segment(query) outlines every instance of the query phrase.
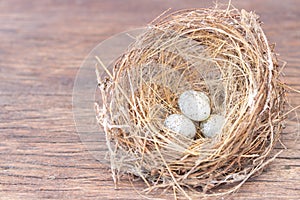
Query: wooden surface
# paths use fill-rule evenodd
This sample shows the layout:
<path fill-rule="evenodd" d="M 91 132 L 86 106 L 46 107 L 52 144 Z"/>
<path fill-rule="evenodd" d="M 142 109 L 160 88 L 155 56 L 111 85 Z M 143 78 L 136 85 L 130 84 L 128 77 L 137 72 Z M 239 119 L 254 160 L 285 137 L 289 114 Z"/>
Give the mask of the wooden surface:
<path fill-rule="evenodd" d="M 140 1 L 132 0 L 90 1 L 78 0 L 74 1 L 0 0 L 0 184 L 0 200 L 11 199 L 15 200 L 44 199 L 145 199 L 132 188 L 131 183 L 125 180 L 121 184 L 119 190 L 115 190 L 108 168 L 93 157 L 82 143 L 76 131 L 73 119 L 72 108 L 72 89 L 76 74 L 83 60 L 88 54 L 99 42 L 116 33 L 145 25 L 168 8 L 175 10 L 182 8 L 203 7 L 214 5 L 208 1 L 152 0 Z M 264 29 L 271 42 L 277 42 L 276 50 L 281 54 L 280 58 L 286 60 L 288 64 L 284 71 L 286 75 L 285 82 L 300 90 L 300 1 L 296 0 L 246 0 L 244 1 L 232 1 L 236 7 L 256 11 L 261 17 Z M 282 136 L 282 142 L 288 147 L 277 159 L 264 170 L 263 174 L 250 180 L 237 193 L 225 199 L 284 199 L 295 200 L 300 198 L 300 139 L 297 133 L 299 123 L 291 117 Z M 292 105 L 300 105 L 300 96 L 292 93 L 289 96 Z M 136 184 L 136 190 L 144 186 L 141 182 Z M 277 148 L 282 148 L 279 144 Z"/>

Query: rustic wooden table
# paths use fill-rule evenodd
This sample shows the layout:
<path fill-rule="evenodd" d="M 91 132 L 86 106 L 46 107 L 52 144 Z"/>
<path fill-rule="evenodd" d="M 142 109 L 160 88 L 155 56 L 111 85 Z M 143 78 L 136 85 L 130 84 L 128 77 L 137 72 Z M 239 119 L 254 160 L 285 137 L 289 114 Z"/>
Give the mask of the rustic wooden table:
<path fill-rule="evenodd" d="M 122 182 L 119 190 L 114 190 L 114 185 L 108 168 L 93 157 L 82 143 L 76 131 L 73 119 L 72 108 L 72 91 L 75 78 L 82 61 L 96 44 L 110 36 L 120 32 L 145 25 L 168 8 L 175 10 L 184 8 L 213 6 L 212 1 L 148 0 L 139 1 L 131 0 L 103 0 L 99 1 L 69 0 L 60 1 L 52 0 L 0 0 L 0 139 L 0 199 L 26 200 L 35 199 L 144 199 L 132 187 L 130 182 L 126 181 Z M 231 1 L 236 7 L 257 11 L 264 23 L 263 27 L 271 42 L 277 42 L 276 50 L 288 64 L 285 70 L 285 81 L 296 89 L 300 90 L 300 1 L 296 0 L 251 0 L 237 1 Z M 226 199 L 300 199 L 300 139 L 297 133 L 299 124 L 294 118 L 290 118 L 281 139 L 287 148 L 277 159 L 268 166 L 260 176 L 250 179 L 238 192 Z M 290 92 L 291 105 L 300 105 L 300 96 Z M 136 183 L 136 189 L 143 187 L 143 183 Z"/>

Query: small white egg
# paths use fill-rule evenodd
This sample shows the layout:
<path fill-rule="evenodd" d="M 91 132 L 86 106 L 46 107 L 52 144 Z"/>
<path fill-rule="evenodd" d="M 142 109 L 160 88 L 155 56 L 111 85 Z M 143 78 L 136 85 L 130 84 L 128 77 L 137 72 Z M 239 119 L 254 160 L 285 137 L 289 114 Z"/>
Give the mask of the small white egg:
<path fill-rule="evenodd" d="M 179 107 L 183 114 L 189 118 L 195 121 L 203 121 L 207 119 L 210 115 L 211 111 L 210 103 L 210 99 L 209 98 L 205 93 L 192 90 L 188 90 L 181 94 L 178 101 Z"/>
<path fill-rule="evenodd" d="M 166 118 L 164 123 L 165 127 L 174 132 L 182 135 L 188 138 L 194 138 L 196 133 L 196 129 L 194 123 L 189 119 L 183 115 L 179 114 L 172 114 Z"/>
<path fill-rule="evenodd" d="M 225 117 L 221 115 L 213 114 L 207 119 L 207 120 L 200 123 L 200 128 L 201 132 L 205 135 L 203 136 L 211 138 L 213 137 L 220 133 L 225 121 Z"/>

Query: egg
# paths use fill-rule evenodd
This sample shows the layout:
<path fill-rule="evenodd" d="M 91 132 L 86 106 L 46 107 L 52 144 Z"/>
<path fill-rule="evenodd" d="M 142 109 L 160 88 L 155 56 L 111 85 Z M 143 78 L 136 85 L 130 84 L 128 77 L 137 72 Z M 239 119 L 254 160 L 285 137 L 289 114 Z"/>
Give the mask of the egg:
<path fill-rule="evenodd" d="M 170 115 L 165 119 L 164 124 L 166 128 L 174 132 L 182 135 L 186 137 L 191 139 L 195 137 L 196 132 L 196 128 L 193 122 L 188 118 L 183 115 L 179 114 L 174 114 Z"/>
<path fill-rule="evenodd" d="M 220 133 L 225 121 L 225 117 L 221 115 L 213 114 L 207 119 L 207 120 L 200 123 L 200 129 L 204 136 L 207 137 L 211 138 L 216 136 L 216 135 L 220 134 Z"/>
<path fill-rule="evenodd" d="M 179 107 L 181 111 L 184 115 L 192 120 L 197 121 L 203 121 L 207 119 L 210 115 L 211 111 L 210 103 L 210 99 L 209 98 L 205 93 L 192 90 L 188 90 L 188 91 L 183 92 L 180 96 L 178 101 Z"/>

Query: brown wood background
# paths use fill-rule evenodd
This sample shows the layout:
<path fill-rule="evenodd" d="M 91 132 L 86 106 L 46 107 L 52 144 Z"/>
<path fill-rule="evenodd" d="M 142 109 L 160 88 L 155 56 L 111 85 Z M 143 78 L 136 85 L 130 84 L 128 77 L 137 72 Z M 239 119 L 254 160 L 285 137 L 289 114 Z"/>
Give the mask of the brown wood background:
<path fill-rule="evenodd" d="M 0 0 L 0 184 L 0 199 L 24 200 L 35 199 L 125 199 L 145 199 L 132 189 L 131 183 L 125 180 L 120 184 L 120 190 L 114 190 L 113 184 L 109 170 L 92 156 L 81 142 L 75 128 L 72 112 L 72 91 L 74 79 L 81 63 L 95 45 L 108 37 L 120 32 L 145 25 L 168 8 L 175 10 L 182 8 L 203 7 L 214 5 L 211 1 L 191 0 L 182 1 L 178 0 L 108 0 L 104 1 L 64 0 Z M 270 41 L 275 42 L 277 51 L 288 64 L 284 71 L 286 75 L 285 81 L 295 88 L 300 90 L 300 0 L 247 0 L 241 1 L 233 0 L 234 5 L 239 8 L 256 11 L 261 17 L 264 29 Z M 264 170 L 263 174 L 250 180 L 237 193 L 225 199 L 279 199 L 300 199 L 300 139 L 297 133 L 299 123 L 291 116 L 282 136 L 282 142 L 288 147 L 277 159 Z M 292 92 L 289 96 L 292 105 L 300 105 L 300 96 Z M 137 183 L 136 189 L 143 187 L 143 183 Z"/>

